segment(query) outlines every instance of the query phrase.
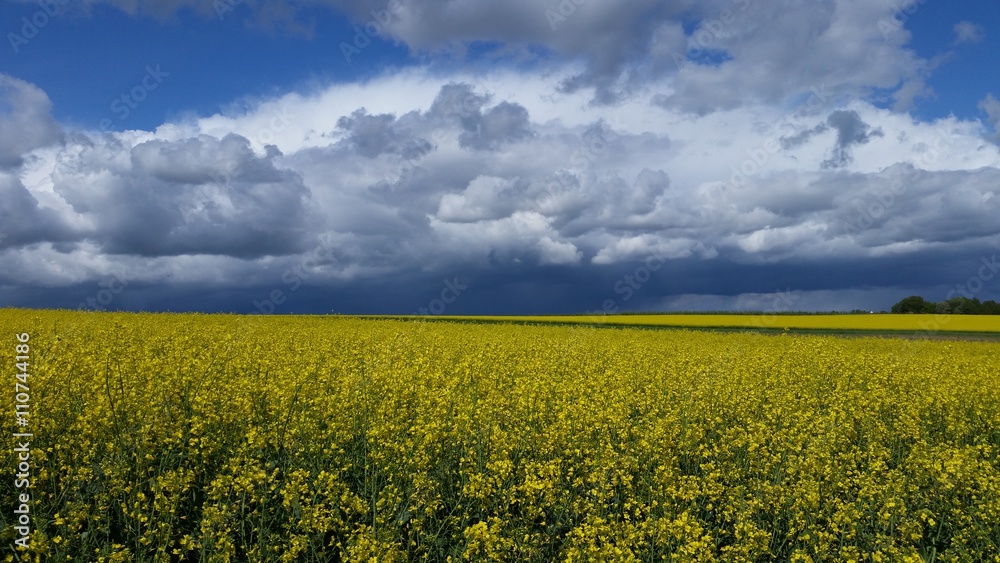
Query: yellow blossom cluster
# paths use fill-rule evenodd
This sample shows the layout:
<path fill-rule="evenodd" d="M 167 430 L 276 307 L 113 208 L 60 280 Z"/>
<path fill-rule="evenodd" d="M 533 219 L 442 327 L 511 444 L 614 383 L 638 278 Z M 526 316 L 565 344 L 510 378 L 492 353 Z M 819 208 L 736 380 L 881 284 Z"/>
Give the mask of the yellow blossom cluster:
<path fill-rule="evenodd" d="M 0 561 L 388 561 L 1000 561 L 1000 343 L 818 336 L 432 322 L 338 317 L 98 313 L 0 309 L 0 325 L 10 344 L 0 346 L 7 388 L 13 388 L 14 333 L 31 334 L 31 547 L 14 549 L 10 507 L 16 506 L 13 479 L 0 479 Z M 7 393 L 0 424 L 15 429 L 12 393 Z M 0 462 L 10 475 L 17 465 L 13 447 L 3 449 Z"/>

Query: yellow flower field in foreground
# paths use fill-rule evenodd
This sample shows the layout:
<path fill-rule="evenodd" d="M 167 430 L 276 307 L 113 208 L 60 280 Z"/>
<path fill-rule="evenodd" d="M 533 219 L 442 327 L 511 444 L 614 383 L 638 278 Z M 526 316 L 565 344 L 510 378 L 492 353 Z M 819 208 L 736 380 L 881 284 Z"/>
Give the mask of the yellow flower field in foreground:
<path fill-rule="evenodd" d="M 1000 561 L 1000 344 L 990 343 L 534 326 L 459 324 L 341 318 L 78 313 L 0 309 L 5 397 L 2 422 L 9 436 L 0 461 L 7 474 L 0 486 L 3 560 L 65 561 Z M 10 433 L 30 429 L 31 531 L 29 551 L 14 551 L 16 444 Z M 27 427 L 15 426 L 15 348 L 19 334 L 30 335 L 30 410 Z"/>
<path fill-rule="evenodd" d="M 776 315 L 678 314 L 636 315 L 579 315 L 527 316 L 433 317 L 439 319 L 529 322 L 537 323 L 546 322 L 556 323 L 607 324 L 721 328 L 740 327 L 754 329 L 794 329 L 827 330 L 917 331 L 931 334 L 954 332 L 987 332 L 1000 333 L 1000 316 L 993 315 L 899 314 Z"/>

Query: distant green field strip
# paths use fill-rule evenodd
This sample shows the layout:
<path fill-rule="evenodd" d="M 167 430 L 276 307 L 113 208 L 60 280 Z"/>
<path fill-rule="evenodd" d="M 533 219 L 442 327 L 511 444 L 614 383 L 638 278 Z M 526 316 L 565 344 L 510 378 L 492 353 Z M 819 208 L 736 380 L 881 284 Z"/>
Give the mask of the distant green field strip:
<path fill-rule="evenodd" d="M 682 315 L 577 315 L 543 316 L 443 316 L 427 317 L 433 319 L 480 322 L 548 323 L 561 324 L 643 326 L 657 327 L 738 329 L 826 331 L 835 332 L 894 332 L 910 334 L 943 333 L 1000 333 L 1000 316 L 974 315 L 893 315 L 889 314 L 853 315 Z"/>

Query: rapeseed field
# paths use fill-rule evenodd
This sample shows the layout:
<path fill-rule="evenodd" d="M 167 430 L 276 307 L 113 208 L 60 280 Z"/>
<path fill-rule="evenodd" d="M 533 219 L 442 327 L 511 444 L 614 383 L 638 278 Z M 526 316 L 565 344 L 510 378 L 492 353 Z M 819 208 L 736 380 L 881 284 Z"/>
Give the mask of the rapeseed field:
<path fill-rule="evenodd" d="M 0 456 L 3 554 L 5 561 L 1000 561 L 1000 345 L 994 343 L 533 326 L 308 317 L 98 313 L 9 310 L 0 310 L 7 446 Z M 14 481 L 24 449 L 30 448 L 30 542 L 16 548 L 19 494 Z M 28 411 L 15 409 L 16 354 L 28 355 Z M 12 433 L 31 432 L 28 447 Z"/>

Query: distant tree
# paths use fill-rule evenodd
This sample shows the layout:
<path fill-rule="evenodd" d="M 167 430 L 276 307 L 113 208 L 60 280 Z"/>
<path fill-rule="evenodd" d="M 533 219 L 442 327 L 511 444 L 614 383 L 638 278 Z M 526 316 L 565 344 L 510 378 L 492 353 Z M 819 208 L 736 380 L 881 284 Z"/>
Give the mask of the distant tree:
<path fill-rule="evenodd" d="M 891 307 L 891 312 L 895 314 L 924 313 L 935 313 L 936 305 L 932 302 L 926 301 L 923 297 L 914 295 L 905 298 Z"/>
<path fill-rule="evenodd" d="M 897 314 L 904 313 L 927 313 L 973 315 L 1000 315 L 1000 304 L 993 300 L 982 302 L 977 298 L 969 298 L 961 296 L 957 296 L 947 300 L 936 303 L 927 301 L 919 296 L 909 296 L 892 306 L 891 312 Z"/>
<path fill-rule="evenodd" d="M 950 299 L 946 302 L 952 314 L 981 314 L 982 306 L 978 298 L 971 299 L 961 296 L 957 296 Z"/>

